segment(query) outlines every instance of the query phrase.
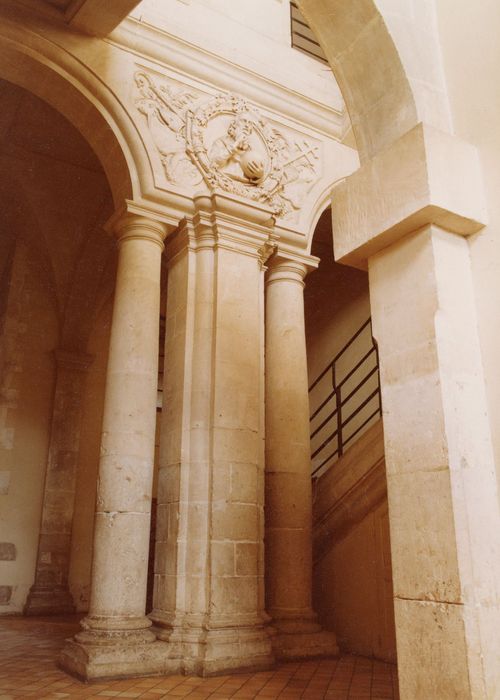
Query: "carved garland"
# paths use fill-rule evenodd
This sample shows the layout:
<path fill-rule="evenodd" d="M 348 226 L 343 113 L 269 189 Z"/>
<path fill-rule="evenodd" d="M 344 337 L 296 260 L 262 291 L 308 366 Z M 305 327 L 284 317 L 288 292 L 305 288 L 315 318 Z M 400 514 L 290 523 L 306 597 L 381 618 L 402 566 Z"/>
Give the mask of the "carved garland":
<path fill-rule="evenodd" d="M 285 215 L 285 203 L 279 195 L 282 188 L 284 153 L 287 149 L 286 140 L 276 138 L 273 128 L 263 120 L 257 112 L 251 108 L 247 102 L 240 97 L 229 94 L 218 94 L 215 98 L 195 111 L 188 110 L 186 132 L 187 152 L 203 174 L 204 179 L 210 187 L 218 187 L 229 192 L 258 201 L 264 201 L 271 205 L 277 215 Z M 210 121 L 220 116 L 229 116 L 232 124 L 238 123 L 238 117 L 243 122 L 251 125 L 254 137 L 259 141 L 263 153 L 255 152 L 257 158 L 261 157 L 261 172 L 256 171 L 256 178 L 251 178 L 242 168 L 242 176 L 228 174 L 210 158 L 209 149 L 205 141 L 206 129 Z M 241 158 L 254 150 L 250 145 L 246 152 L 241 151 Z M 223 134 L 219 139 L 229 140 Z M 229 155 L 229 144 L 227 148 Z"/>

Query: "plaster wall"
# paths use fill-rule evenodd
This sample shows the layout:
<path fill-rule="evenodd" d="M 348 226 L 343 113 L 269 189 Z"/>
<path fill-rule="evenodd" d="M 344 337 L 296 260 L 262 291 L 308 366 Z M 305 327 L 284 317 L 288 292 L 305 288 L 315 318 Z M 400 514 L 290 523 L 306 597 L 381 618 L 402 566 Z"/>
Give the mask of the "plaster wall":
<path fill-rule="evenodd" d="M 370 317 L 370 309 L 367 276 L 365 272 L 335 263 L 333 256 L 331 234 L 331 213 L 329 209 L 322 215 L 314 236 L 312 252 L 321 259 L 318 269 L 307 276 L 304 296 L 309 385 L 311 385 L 337 354 Z M 336 364 L 337 381 L 341 381 L 372 346 L 370 327 L 367 327 L 340 358 Z M 310 412 L 312 415 L 332 391 L 332 373 L 328 372 L 310 392 Z M 376 387 L 376 379 L 373 375 L 345 405 L 343 411 L 344 418 L 348 417 Z M 345 398 L 376 364 L 376 357 L 374 353 L 362 367 L 347 380 L 341 390 L 341 396 Z M 350 422 L 343 432 L 343 438 L 347 440 L 375 409 L 378 400 L 376 396 Z M 310 439 L 312 454 L 328 438 L 335 426 L 333 418 Z M 336 405 L 332 398 L 311 422 L 311 433 L 315 432 Z M 313 460 L 314 471 L 337 445 L 335 440 L 326 446 Z"/>
<path fill-rule="evenodd" d="M 3 593 L 0 602 L 0 614 L 20 613 L 28 591 L 33 582 L 38 542 L 43 487 L 48 446 L 55 365 L 53 351 L 57 345 L 58 324 L 51 295 L 33 250 L 19 239 L 12 264 L 1 339 L 0 454 L 0 545 L 0 589 Z"/>
<path fill-rule="evenodd" d="M 313 580 L 314 603 L 322 625 L 336 632 L 340 648 L 345 651 L 390 661 L 396 661 L 396 651 L 391 559 L 384 443 L 382 420 L 377 420 L 345 453 L 333 467 L 315 480 L 313 494 L 313 547 L 314 557 Z"/>
<path fill-rule="evenodd" d="M 498 118 L 500 111 L 500 91 L 497 87 L 500 83 L 500 45 L 498 41 L 498 32 L 500 25 L 500 6 L 493 0 L 483 0 L 479 3 L 471 3 L 464 0 L 435 0 L 445 75 L 455 134 L 475 145 L 479 153 L 487 202 L 489 225 L 479 233 L 469 239 L 473 278 L 477 307 L 479 332 L 497 469 L 497 473 L 500 478 L 500 432 L 494 428 L 500 423 L 500 373 L 498 369 L 498 349 L 500 341 L 500 327 L 498 323 L 498 302 L 500 295 L 500 202 L 498 195 L 500 188 L 500 128 Z"/>
<path fill-rule="evenodd" d="M 370 309 L 367 276 L 365 272 L 334 263 L 331 250 L 325 246 L 320 250 L 316 249 L 315 254 L 322 256 L 319 268 L 306 278 L 305 303 L 305 310 L 309 381 L 312 382 L 355 332 L 370 317 Z"/>
<path fill-rule="evenodd" d="M 396 657 L 390 557 L 389 523 L 387 503 L 385 498 L 337 542 L 331 548 L 316 564 L 314 570 L 314 603 L 322 624 L 327 628 L 335 631 L 340 648 L 344 651 L 394 662 Z"/>

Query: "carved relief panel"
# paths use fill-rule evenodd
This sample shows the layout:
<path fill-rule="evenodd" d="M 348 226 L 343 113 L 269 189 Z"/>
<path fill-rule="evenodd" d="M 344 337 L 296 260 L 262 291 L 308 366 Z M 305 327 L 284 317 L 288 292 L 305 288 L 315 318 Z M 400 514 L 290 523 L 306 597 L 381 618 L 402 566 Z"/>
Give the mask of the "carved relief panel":
<path fill-rule="evenodd" d="M 203 181 L 210 190 L 221 190 L 264 203 L 269 206 L 278 218 L 293 221 L 309 192 L 321 176 L 321 142 L 305 137 L 264 117 L 256 108 L 241 97 L 230 93 L 221 93 L 211 96 L 153 77 L 143 69 L 135 73 L 135 106 L 146 120 L 148 129 L 160 158 L 167 182 L 179 187 L 198 189 Z"/>

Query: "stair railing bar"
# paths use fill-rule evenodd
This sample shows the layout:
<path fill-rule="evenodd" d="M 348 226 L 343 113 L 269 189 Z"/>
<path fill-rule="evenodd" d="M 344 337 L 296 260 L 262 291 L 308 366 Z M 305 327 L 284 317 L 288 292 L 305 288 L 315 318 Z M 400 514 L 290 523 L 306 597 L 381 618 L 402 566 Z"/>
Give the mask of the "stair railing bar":
<path fill-rule="evenodd" d="M 322 468 L 327 463 L 338 454 L 338 449 L 337 449 L 333 452 L 321 462 L 321 464 L 316 467 L 312 472 L 311 476 L 315 476 Z"/>
<path fill-rule="evenodd" d="M 343 423 L 344 428 L 352 419 L 356 417 L 361 410 L 376 396 L 378 395 L 378 389 L 376 389 L 363 401 Z"/>
<path fill-rule="evenodd" d="M 373 411 L 367 419 L 344 441 L 344 447 L 371 421 L 374 417 L 380 413 L 380 409 L 378 408 L 374 411 Z"/>
<path fill-rule="evenodd" d="M 337 408 L 335 408 L 322 422 L 311 434 L 311 440 L 317 434 L 321 431 L 321 430 L 334 416 L 337 412 Z"/>
<path fill-rule="evenodd" d="M 344 417 L 346 403 L 353 399 L 371 377 L 379 374 L 379 357 L 377 343 L 371 334 L 372 346 L 346 375 L 338 382 L 336 363 L 367 327 L 371 325 L 370 317 L 354 334 L 333 359 L 310 386 L 310 393 L 326 375 L 331 371 L 332 390 L 310 417 L 311 422 L 331 400 L 335 397 L 335 407 L 312 432 L 311 438 L 315 437 L 329 422 L 335 419 L 336 429 L 323 440 L 320 446 L 315 449 L 311 456 L 312 460 L 318 456 L 329 443 L 337 436 L 337 448 L 330 454 L 313 470 L 312 475 L 316 474 L 329 462 L 336 456 L 340 457 L 344 452 L 345 448 L 374 417 L 382 413 L 380 382 L 378 378 L 376 389 L 369 394 L 348 416 Z M 356 429 L 351 435 L 345 438 L 345 427 L 378 395 L 378 406 Z M 342 390 L 346 383 L 369 359 L 375 353 L 376 365 L 363 376 L 352 390 L 343 398 Z"/>
<path fill-rule="evenodd" d="M 355 333 L 350 339 L 335 356 L 333 359 L 325 368 L 316 379 L 309 387 L 309 393 L 319 382 L 328 372 L 332 367 L 344 353 L 347 349 L 359 336 L 367 326 L 371 324 L 371 318 L 369 318 Z"/>
<path fill-rule="evenodd" d="M 334 432 L 327 437 L 324 441 L 315 451 L 311 456 L 313 458 L 317 456 L 327 444 L 328 444 L 337 436 L 338 432 L 336 429 Z"/>
<path fill-rule="evenodd" d="M 349 372 L 339 384 L 339 387 L 342 387 L 353 375 L 363 364 L 375 351 L 375 349 L 373 346 Z M 378 363 L 377 365 L 376 367 L 378 367 Z"/>
<path fill-rule="evenodd" d="M 380 374 L 379 351 L 378 345 L 377 341 L 373 338 L 373 334 L 372 336 L 372 340 L 375 348 L 376 356 L 376 363 L 377 367 L 379 370 L 378 382 L 379 402 L 379 407 L 380 415 L 382 415 L 382 396 L 381 391 Z"/>
<path fill-rule="evenodd" d="M 320 412 L 327 404 L 333 397 L 336 394 L 333 390 L 327 397 L 313 413 L 310 418 L 311 422 Z"/>
<path fill-rule="evenodd" d="M 341 404 L 342 408 L 358 391 L 374 374 L 378 372 L 378 367 L 374 367 L 356 386 L 342 401 Z M 378 393 L 378 389 L 374 393 Z M 344 423 L 348 421 L 344 421 Z"/>
<path fill-rule="evenodd" d="M 342 441 L 342 409 L 341 386 L 338 386 L 336 380 L 336 365 L 335 362 L 332 366 L 332 377 L 333 389 L 335 393 L 336 405 L 337 428 L 336 432 L 338 437 L 337 446 L 338 453 L 339 457 L 343 454 Z"/>

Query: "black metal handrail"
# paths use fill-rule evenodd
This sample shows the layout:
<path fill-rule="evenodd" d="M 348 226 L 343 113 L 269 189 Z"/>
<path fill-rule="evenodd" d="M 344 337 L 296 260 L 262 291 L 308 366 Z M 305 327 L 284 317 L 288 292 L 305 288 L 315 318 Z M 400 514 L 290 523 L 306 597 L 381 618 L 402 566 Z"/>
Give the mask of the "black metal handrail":
<path fill-rule="evenodd" d="M 310 415 L 312 448 L 313 476 L 329 466 L 344 453 L 346 446 L 381 413 L 381 395 L 380 390 L 378 348 L 371 332 L 371 319 L 368 319 L 353 335 L 309 387 L 310 400 L 313 404 L 313 390 L 321 388 L 321 381 L 331 376 L 331 390 L 324 388 L 319 399 L 319 404 Z M 322 442 L 314 446 L 316 436 Z M 320 464 L 314 463 L 317 457 Z M 362 354 L 359 359 L 359 348 Z M 359 346 L 356 353 L 355 345 Z M 316 418 L 319 422 L 315 426 Z"/>

